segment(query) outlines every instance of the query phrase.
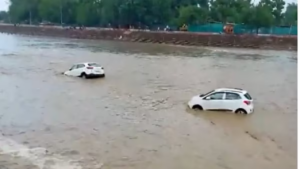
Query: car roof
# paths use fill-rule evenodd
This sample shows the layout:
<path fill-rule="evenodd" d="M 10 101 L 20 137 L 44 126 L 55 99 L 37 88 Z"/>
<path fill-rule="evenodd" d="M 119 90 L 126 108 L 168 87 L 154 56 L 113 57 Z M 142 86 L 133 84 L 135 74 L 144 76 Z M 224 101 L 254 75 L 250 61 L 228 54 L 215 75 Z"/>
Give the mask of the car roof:
<path fill-rule="evenodd" d="M 222 92 L 220 91 L 225 92 L 233 92 L 245 94 L 247 93 L 247 91 L 239 88 L 219 88 L 214 90 L 217 92 Z"/>
<path fill-rule="evenodd" d="M 81 63 L 77 63 L 74 65 L 83 64 L 85 65 L 90 64 L 97 64 L 99 63 L 93 62 L 83 62 Z M 101 64 L 99 64 L 99 65 L 100 65 Z"/>

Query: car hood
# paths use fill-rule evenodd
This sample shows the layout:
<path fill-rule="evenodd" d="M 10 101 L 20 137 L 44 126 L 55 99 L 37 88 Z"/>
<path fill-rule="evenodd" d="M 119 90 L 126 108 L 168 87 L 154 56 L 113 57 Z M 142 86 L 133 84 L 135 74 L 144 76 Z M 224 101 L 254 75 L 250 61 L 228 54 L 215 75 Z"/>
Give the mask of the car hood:
<path fill-rule="evenodd" d="M 201 98 L 197 95 L 198 96 L 194 96 L 190 99 L 193 100 Z"/>
<path fill-rule="evenodd" d="M 71 71 L 68 70 L 61 73 L 66 75 Z"/>

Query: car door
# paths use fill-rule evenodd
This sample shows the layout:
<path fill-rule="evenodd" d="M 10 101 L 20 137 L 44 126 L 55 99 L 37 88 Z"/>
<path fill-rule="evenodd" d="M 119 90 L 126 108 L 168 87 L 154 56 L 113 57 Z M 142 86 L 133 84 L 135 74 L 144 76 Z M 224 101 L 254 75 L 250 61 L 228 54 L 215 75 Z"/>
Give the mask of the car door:
<path fill-rule="evenodd" d="M 65 74 L 71 76 L 75 76 L 75 72 L 74 71 L 77 67 L 77 65 L 73 65 L 69 70 L 65 72 Z"/>
<path fill-rule="evenodd" d="M 83 64 L 78 64 L 75 70 L 74 71 L 75 76 L 80 76 L 84 71 L 85 65 Z"/>
<path fill-rule="evenodd" d="M 237 109 L 238 108 L 240 104 L 242 99 L 239 94 L 231 92 L 225 92 L 224 107 L 225 109 L 229 111 L 233 111 Z"/>
<path fill-rule="evenodd" d="M 224 92 L 216 92 L 214 93 L 213 93 L 207 96 L 203 99 L 203 108 L 207 110 L 220 110 L 224 109 L 223 103 L 225 94 Z"/>
<path fill-rule="evenodd" d="M 75 65 L 69 70 L 67 74 L 73 76 L 80 76 L 83 70 L 81 70 L 85 67 L 84 64 L 79 64 Z"/>

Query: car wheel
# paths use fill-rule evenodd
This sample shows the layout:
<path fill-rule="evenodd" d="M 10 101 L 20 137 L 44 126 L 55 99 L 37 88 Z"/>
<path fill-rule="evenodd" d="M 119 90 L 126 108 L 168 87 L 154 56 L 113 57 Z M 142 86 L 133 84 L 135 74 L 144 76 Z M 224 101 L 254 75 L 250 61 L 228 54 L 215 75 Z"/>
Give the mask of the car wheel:
<path fill-rule="evenodd" d="M 238 109 L 234 112 L 237 114 L 247 114 L 247 112 L 243 109 Z"/>
<path fill-rule="evenodd" d="M 202 106 L 198 105 L 195 105 L 191 108 L 194 109 L 203 110 Z"/>
<path fill-rule="evenodd" d="M 80 77 L 85 78 L 83 79 L 87 79 L 87 75 L 84 73 L 82 73 Z"/>

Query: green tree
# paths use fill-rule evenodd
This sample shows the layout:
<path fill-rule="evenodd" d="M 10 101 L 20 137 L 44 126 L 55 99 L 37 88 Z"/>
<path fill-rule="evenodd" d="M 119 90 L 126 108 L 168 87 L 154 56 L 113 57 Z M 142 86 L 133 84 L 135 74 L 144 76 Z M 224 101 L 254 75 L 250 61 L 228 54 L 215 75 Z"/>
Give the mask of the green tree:
<path fill-rule="evenodd" d="M 48 21 L 56 23 L 60 23 L 61 16 L 60 15 L 60 11 L 61 5 L 60 0 L 51 0 L 53 1 L 45 0 L 41 0 L 38 7 L 40 19 L 44 21 Z"/>
<path fill-rule="evenodd" d="M 236 13 L 236 9 L 234 8 L 235 2 L 235 0 L 211 0 L 210 3 L 211 3 L 210 14 L 212 20 L 215 21 L 226 23 L 227 22 L 233 22 L 235 18 Z"/>
<path fill-rule="evenodd" d="M 0 11 L 0 21 L 8 21 L 8 13 L 5 11 Z"/>
<path fill-rule="evenodd" d="M 114 26 L 117 26 L 119 24 L 120 20 L 120 12 L 119 8 L 121 4 L 121 0 L 102 0 L 101 3 L 101 23 L 102 25 L 106 25 L 110 24 Z"/>
<path fill-rule="evenodd" d="M 296 24 L 297 18 L 297 4 L 289 4 L 286 11 L 282 12 L 285 4 L 284 0 L 261 0 L 258 4 L 254 4 L 252 0 L 25 0 L 10 0 L 10 5 L 8 14 L 13 22 L 21 22 L 25 23 L 47 21 L 59 24 L 62 22 L 69 25 L 78 24 L 88 26 L 96 26 L 100 25 L 105 26 L 109 25 L 116 26 L 136 26 L 134 27 L 145 26 L 154 27 L 168 25 L 170 24 L 180 26 L 183 24 L 200 24 L 212 21 L 225 23 L 229 22 L 234 23 L 241 23 L 249 25 L 256 28 L 267 27 L 284 24 Z"/>
<path fill-rule="evenodd" d="M 262 3 L 257 6 L 254 7 L 253 14 L 250 20 L 251 25 L 253 25 L 257 30 L 257 34 L 259 29 L 260 28 L 264 27 L 268 28 L 271 27 L 274 22 L 274 18 L 272 14 L 272 10 L 269 6 Z"/>
<path fill-rule="evenodd" d="M 289 5 L 288 3 L 285 13 L 282 15 L 284 15 L 284 19 L 283 23 L 286 25 L 297 25 L 297 4 L 295 3 L 290 3 Z"/>
<path fill-rule="evenodd" d="M 99 20 L 100 14 L 100 10 L 97 10 L 99 9 L 94 7 L 99 5 L 101 5 L 96 2 L 98 1 L 94 1 L 90 0 L 92 1 L 82 1 L 77 4 L 76 9 L 76 22 L 82 25 L 90 26 L 97 25 L 100 23 L 100 18 Z"/>
<path fill-rule="evenodd" d="M 206 23 L 208 19 L 208 12 L 205 8 L 197 7 L 199 6 L 195 6 L 189 5 L 191 6 L 184 6 L 179 9 L 179 16 L 177 20 L 178 27 L 184 24 L 195 24 Z"/>
<path fill-rule="evenodd" d="M 29 12 L 28 5 L 25 1 L 17 0 L 11 0 L 11 5 L 9 7 L 9 15 L 10 15 L 13 22 L 17 22 L 24 21 L 29 19 Z"/>

